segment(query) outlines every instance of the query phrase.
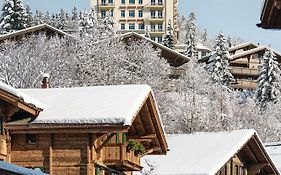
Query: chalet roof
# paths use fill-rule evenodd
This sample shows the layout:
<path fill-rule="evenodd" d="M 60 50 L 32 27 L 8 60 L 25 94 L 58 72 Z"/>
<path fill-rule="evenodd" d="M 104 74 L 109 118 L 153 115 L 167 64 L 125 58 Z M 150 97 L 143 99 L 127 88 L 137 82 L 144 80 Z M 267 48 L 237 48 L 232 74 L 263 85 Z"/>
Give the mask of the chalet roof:
<path fill-rule="evenodd" d="M 229 52 L 234 52 L 232 51 L 238 50 L 244 48 L 250 47 L 251 48 L 257 48 L 259 45 L 252 42 L 244 42 L 246 43 L 239 44 L 235 46 L 229 48 Z"/>
<path fill-rule="evenodd" d="M 20 30 L 5 34 L 1 35 L 0 36 L 0 41 L 1 41 L 13 38 L 20 36 L 23 36 L 32 33 L 36 32 L 41 31 L 41 30 L 46 32 L 46 31 L 57 34 L 61 36 L 70 36 L 70 35 L 54 27 L 44 23 L 45 24 L 41 24 L 24 29 Z"/>
<path fill-rule="evenodd" d="M 23 167 L 12 164 L 2 161 L 0 161 L 0 170 L 4 170 L 3 171 L 15 174 L 26 175 L 48 175 L 44 173 L 40 170 L 38 170 L 36 169 L 37 170 L 30 169 Z"/>
<path fill-rule="evenodd" d="M 19 101 L 36 108 L 40 109 L 44 109 L 46 106 L 37 100 L 24 93 L 20 92 L 19 90 L 8 85 L 2 82 L 0 82 L 0 92 L 9 93 L 7 94 L 11 95 L 19 100 Z"/>
<path fill-rule="evenodd" d="M 247 56 L 252 54 L 257 53 L 262 51 L 263 52 L 267 49 L 271 49 L 273 51 L 276 56 L 278 61 L 280 62 L 281 60 L 281 53 L 277 51 L 267 47 L 268 46 L 259 46 L 259 47 L 245 51 L 232 55 L 231 54 L 231 59 L 234 60 Z"/>
<path fill-rule="evenodd" d="M 147 85 L 118 85 L 114 86 L 99 86 L 87 87 L 65 88 L 32 89 L 20 89 L 19 91 L 30 96 L 46 105 L 44 109 L 32 123 L 49 123 L 58 124 L 62 123 L 77 124 L 108 124 L 127 125 L 131 125 L 133 120 L 148 97 L 149 93 L 151 93 L 151 88 Z"/>
<path fill-rule="evenodd" d="M 279 171 L 281 172 L 281 142 L 273 142 L 271 143 L 265 143 L 265 148 L 275 164 Z"/>
<path fill-rule="evenodd" d="M 184 134 L 180 135 L 168 135 L 167 138 L 169 145 L 170 150 L 166 156 L 147 156 L 141 161 L 144 166 L 147 158 L 151 163 L 155 163 L 156 169 L 155 175 L 192 175 L 190 174 L 211 175 L 216 174 L 220 169 L 252 139 L 256 139 L 262 152 L 258 152 L 259 155 L 264 155 L 271 166 L 269 172 L 279 174 L 277 170 L 264 149 L 259 139 L 254 130 L 237 130 L 229 132 L 207 133 Z"/>
<path fill-rule="evenodd" d="M 129 38 L 134 38 L 142 39 L 147 41 L 155 47 L 161 49 L 161 56 L 167 59 L 170 64 L 171 65 L 177 67 L 184 64 L 184 63 L 188 62 L 190 58 L 178 52 L 163 45 L 144 36 L 134 32 L 130 32 L 121 35 L 122 40 L 125 40 Z"/>
<path fill-rule="evenodd" d="M 264 0 L 264 2 L 262 6 L 262 10 L 260 18 L 261 23 L 257 24 L 257 26 L 266 29 L 281 29 L 281 16 L 280 18 L 281 12 L 281 1 L 279 0 Z"/>

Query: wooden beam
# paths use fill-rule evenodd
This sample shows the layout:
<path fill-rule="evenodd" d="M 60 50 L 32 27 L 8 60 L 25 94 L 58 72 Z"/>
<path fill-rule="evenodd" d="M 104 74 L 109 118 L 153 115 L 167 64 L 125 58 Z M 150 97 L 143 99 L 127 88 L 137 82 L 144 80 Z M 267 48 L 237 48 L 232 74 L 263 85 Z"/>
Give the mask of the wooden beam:
<path fill-rule="evenodd" d="M 140 114 L 142 118 L 142 119 L 147 121 L 146 124 L 147 125 L 148 125 L 150 129 L 151 127 L 150 133 L 155 133 L 155 129 L 152 121 L 150 112 L 149 111 L 147 103 L 145 103 L 140 112 Z M 144 118 L 145 115 L 145 120 Z"/>
<path fill-rule="evenodd" d="M 100 152 L 100 151 L 110 140 L 115 134 L 116 133 L 113 133 L 109 134 L 105 140 L 101 143 L 100 144 L 99 146 L 98 144 L 96 151 L 99 152 Z"/>
<path fill-rule="evenodd" d="M 49 174 L 53 174 L 53 142 L 54 138 L 53 134 L 50 134 L 50 138 L 49 153 Z"/>
<path fill-rule="evenodd" d="M 252 164 L 248 165 L 248 174 L 256 174 L 260 173 L 260 170 L 269 164 L 265 163 L 261 163 L 259 164 Z"/>
<path fill-rule="evenodd" d="M 276 7 L 279 11 L 281 8 L 281 1 L 275 1 L 274 3 L 274 7 Z"/>
<path fill-rule="evenodd" d="M 145 153 L 141 155 L 141 157 L 151 154 L 151 153 L 161 151 L 161 149 L 157 147 L 158 148 L 153 148 L 146 150 L 146 152 Z"/>
<path fill-rule="evenodd" d="M 140 136 L 136 135 L 128 135 L 128 138 L 131 139 L 153 139 L 157 138 L 156 134 L 147 134 L 149 135 L 144 135 Z"/>
<path fill-rule="evenodd" d="M 146 133 L 143 123 L 140 118 L 140 115 L 136 115 L 138 116 L 136 117 L 134 123 L 133 121 L 134 128 L 135 126 L 136 131 L 138 134 L 139 135 L 144 135 Z"/>

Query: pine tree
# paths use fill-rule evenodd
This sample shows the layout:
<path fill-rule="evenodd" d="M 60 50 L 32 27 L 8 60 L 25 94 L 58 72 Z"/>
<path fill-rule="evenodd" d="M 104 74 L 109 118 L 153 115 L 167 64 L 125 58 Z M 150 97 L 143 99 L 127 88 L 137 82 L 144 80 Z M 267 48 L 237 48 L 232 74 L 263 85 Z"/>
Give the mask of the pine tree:
<path fill-rule="evenodd" d="M 111 9 L 107 12 L 107 13 L 105 17 L 102 21 L 102 23 L 100 27 L 101 27 L 101 31 L 103 31 L 103 35 L 113 35 L 115 33 L 114 30 L 113 26 L 114 24 L 113 13 Z"/>
<path fill-rule="evenodd" d="M 208 34 L 207 29 L 204 29 L 201 40 L 202 40 L 203 43 L 207 42 L 208 38 Z"/>
<path fill-rule="evenodd" d="M 29 5 L 27 4 L 26 5 L 27 20 L 27 27 L 31 27 L 32 26 L 33 18 L 33 14 L 31 9 Z"/>
<path fill-rule="evenodd" d="M 45 18 L 42 12 L 37 10 L 36 9 L 35 14 L 33 20 L 33 25 L 37 25 L 45 23 Z"/>
<path fill-rule="evenodd" d="M 163 40 L 163 45 L 169 48 L 174 49 L 174 40 L 173 33 L 173 29 L 171 25 L 171 20 L 169 20 L 167 28 L 167 33 L 164 35 Z"/>
<path fill-rule="evenodd" d="M 2 9 L 2 13 L 0 22 L 1 32 L 4 33 L 10 32 L 23 29 L 27 27 L 27 20 L 28 14 L 27 16 L 26 10 L 21 0 L 6 0 Z"/>
<path fill-rule="evenodd" d="M 196 21 L 195 14 L 193 12 L 189 15 L 189 19 L 187 24 L 187 28 L 188 30 L 186 36 L 187 41 L 186 44 L 187 46 L 185 51 L 184 54 L 189 57 L 195 57 L 196 55 L 196 47 L 195 49 L 196 45 Z"/>
<path fill-rule="evenodd" d="M 79 15 L 78 14 L 77 9 L 75 6 L 72 11 L 72 15 L 71 19 L 75 21 L 79 19 Z"/>
<path fill-rule="evenodd" d="M 281 70 L 280 72 L 279 64 L 276 60 L 275 54 L 274 54 L 272 50 L 268 49 L 265 53 L 263 57 L 263 62 L 259 77 L 258 78 L 258 86 L 256 92 L 256 101 L 262 106 L 266 106 L 267 101 L 268 102 L 277 102 L 277 97 L 279 93 L 280 95 L 280 84 L 279 86 L 280 80 L 280 76 Z"/>
<path fill-rule="evenodd" d="M 228 85 L 235 80 L 234 79 L 234 78 L 230 71 L 228 67 L 229 65 L 230 55 L 228 51 L 227 42 L 223 34 L 219 34 L 217 37 L 215 44 L 213 53 L 212 53 L 207 62 L 205 67 L 207 70 L 207 71 L 211 73 L 211 75 L 215 82 L 219 83 L 221 85 Z"/>

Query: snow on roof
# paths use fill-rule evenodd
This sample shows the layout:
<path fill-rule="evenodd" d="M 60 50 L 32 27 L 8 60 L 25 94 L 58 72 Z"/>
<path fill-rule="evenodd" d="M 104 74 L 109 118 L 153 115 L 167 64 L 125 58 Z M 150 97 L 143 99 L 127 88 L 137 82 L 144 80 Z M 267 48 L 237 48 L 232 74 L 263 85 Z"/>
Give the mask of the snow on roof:
<path fill-rule="evenodd" d="M 21 89 L 22 92 L 31 96 L 47 105 L 47 106 L 32 123 L 45 123 L 82 124 L 106 124 L 131 125 L 134 118 L 137 114 L 147 98 L 152 89 L 147 85 L 116 85 L 114 86 L 100 86 L 88 87 L 66 88 L 33 89 Z"/>
<path fill-rule="evenodd" d="M 259 45 L 252 42 L 244 42 L 246 43 L 239 44 L 235 46 L 229 48 L 229 52 L 243 48 L 251 45 L 255 47 L 255 48 L 259 46 Z"/>
<path fill-rule="evenodd" d="M 243 146 L 255 133 L 255 130 L 248 130 L 237 130 L 229 132 L 207 133 L 184 134 L 176 135 L 168 135 L 167 139 L 169 146 L 170 151 L 164 156 L 157 155 L 145 156 L 142 160 L 142 166 L 146 167 L 145 166 L 145 159 L 148 159 L 151 163 L 155 163 L 156 169 L 155 175 L 189 175 L 193 174 L 208 175 L 212 175 L 216 173 L 230 160 Z"/>
<path fill-rule="evenodd" d="M 274 142 L 270 143 L 265 143 L 265 148 L 268 153 L 272 159 L 272 160 L 276 166 L 279 171 L 281 172 L 281 142 Z"/>
<path fill-rule="evenodd" d="M 58 29 L 45 23 L 43 24 L 36 25 L 28 28 L 27 28 L 20 30 L 5 34 L 1 35 L 0 36 L 0 40 L 4 40 L 7 39 L 20 35 L 33 32 L 46 28 L 60 34 L 61 35 L 70 37 L 70 35 L 61 30 Z"/>
<path fill-rule="evenodd" d="M 211 53 L 211 49 L 207 47 L 206 47 L 201 43 L 196 43 L 198 44 L 194 47 L 199 50 L 203 50 L 210 51 Z"/>
<path fill-rule="evenodd" d="M 2 161 L 0 161 L 0 169 L 6 171 L 18 174 L 25 175 L 48 175 L 44 173 L 41 170 L 37 169 L 34 170 L 12 164 Z"/>
<path fill-rule="evenodd" d="M 19 91 L 19 90 L 12 87 L 2 82 L 0 82 L 0 91 L 3 91 L 8 93 L 16 97 L 21 99 L 24 103 L 31 105 L 33 105 L 37 108 L 44 109 L 46 106 L 40 102 L 36 100 L 28 95 Z"/>

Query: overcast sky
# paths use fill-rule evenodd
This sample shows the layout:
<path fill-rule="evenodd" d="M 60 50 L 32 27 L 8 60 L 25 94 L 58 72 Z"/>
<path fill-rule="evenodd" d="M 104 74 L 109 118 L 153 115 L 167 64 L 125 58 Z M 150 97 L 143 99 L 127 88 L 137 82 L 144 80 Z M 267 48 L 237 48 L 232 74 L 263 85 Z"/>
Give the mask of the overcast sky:
<path fill-rule="evenodd" d="M 277 30 L 273 31 L 260 29 L 256 25 L 259 21 L 261 10 L 263 0 L 179 0 L 179 11 L 181 15 L 187 16 L 192 11 L 196 12 L 197 20 L 197 25 L 202 29 L 206 28 L 211 36 L 213 37 L 220 32 L 224 32 L 226 36 L 230 35 L 236 37 L 238 37 L 246 41 L 251 41 L 265 45 L 270 45 L 281 52 L 281 30 Z M 74 5 L 80 10 L 89 9 L 90 4 L 90 0 L 23 0 L 24 3 L 28 3 L 33 10 L 38 9 L 42 11 L 48 11 L 52 13 L 57 12 L 62 8 L 63 8 L 70 12 Z M 0 0 L 0 3 L 3 4 L 4 0 Z"/>

